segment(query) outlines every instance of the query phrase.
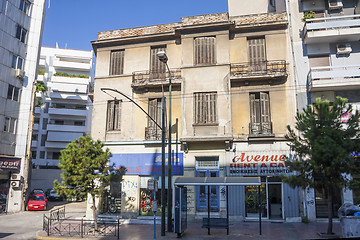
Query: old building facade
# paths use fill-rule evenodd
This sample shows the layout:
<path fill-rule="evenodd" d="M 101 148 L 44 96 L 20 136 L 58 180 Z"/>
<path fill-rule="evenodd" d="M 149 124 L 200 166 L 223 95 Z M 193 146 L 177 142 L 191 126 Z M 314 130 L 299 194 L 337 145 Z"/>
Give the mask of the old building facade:
<path fill-rule="evenodd" d="M 244 176 L 261 176 L 263 218 L 282 220 L 298 220 L 300 213 L 297 189 L 293 189 L 279 179 L 280 174 L 290 174 L 283 164 L 284 156 L 291 156 L 289 148 L 285 143 L 286 125 L 293 125 L 296 106 L 292 58 L 289 38 L 288 19 L 285 9 L 285 2 L 272 0 L 269 7 L 248 12 L 241 12 L 239 2 L 229 0 L 229 12 L 187 17 L 176 23 L 99 32 L 98 39 L 92 42 L 97 57 L 94 98 L 92 137 L 103 141 L 113 154 L 111 162 L 128 169 L 121 187 L 114 195 L 121 200 L 120 212 L 134 216 L 147 215 L 145 200 L 153 196 L 147 189 L 147 182 L 155 174 L 159 180 L 161 164 L 161 131 L 143 112 L 139 107 L 123 95 L 128 96 L 161 125 L 162 96 L 165 96 L 166 112 L 169 113 L 169 74 L 165 65 L 157 59 L 156 52 L 165 51 L 168 57 L 168 64 L 172 78 L 172 102 L 171 106 L 173 155 L 172 162 L 174 179 L 178 176 L 205 177 Z M 188 215 L 195 218 L 205 215 L 209 206 L 214 215 L 223 216 L 226 212 L 225 189 L 221 187 L 188 187 Z M 230 217 L 238 219 L 255 218 L 254 186 L 242 187 L 231 187 L 229 193 Z M 103 88 L 111 88 L 121 92 L 120 94 Z M 210 207 L 206 200 L 210 194 Z"/>

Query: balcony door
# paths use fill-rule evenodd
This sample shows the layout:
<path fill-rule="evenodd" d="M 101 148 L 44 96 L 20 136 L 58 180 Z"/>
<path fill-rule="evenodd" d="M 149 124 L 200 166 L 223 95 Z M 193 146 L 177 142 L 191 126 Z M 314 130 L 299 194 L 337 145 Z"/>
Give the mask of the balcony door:
<path fill-rule="evenodd" d="M 150 56 L 150 71 L 149 78 L 150 76 L 150 81 L 153 80 L 165 79 L 166 77 L 166 64 L 162 62 L 158 59 L 157 54 L 160 51 L 164 51 L 166 50 L 166 46 L 158 46 L 154 47 L 151 47 Z"/>
<path fill-rule="evenodd" d="M 257 92 L 255 93 L 250 93 L 250 134 L 253 135 L 267 135 L 272 134 L 271 120 L 270 115 L 270 108 L 269 93 L 267 92 Z"/>
<path fill-rule="evenodd" d="M 252 73 L 265 74 L 266 72 L 266 56 L 265 39 L 264 37 L 261 37 L 257 38 L 250 38 L 247 40 L 249 57 L 249 64 L 250 70 Z"/>

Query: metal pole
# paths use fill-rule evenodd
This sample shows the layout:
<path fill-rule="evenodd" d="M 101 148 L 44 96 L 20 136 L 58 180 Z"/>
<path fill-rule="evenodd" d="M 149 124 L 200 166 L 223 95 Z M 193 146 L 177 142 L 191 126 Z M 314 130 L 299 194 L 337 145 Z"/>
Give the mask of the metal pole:
<path fill-rule="evenodd" d="M 156 197 L 157 183 L 156 175 L 154 173 L 154 191 L 153 204 L 156 200 Z M 156 211 L 154 211 L 154 205 L 153 205 L 154 221 L 154 239 L 156 239 Z"/>
<path fill-rule="evenodd" d="M 168 213 L 168 220 L 167 224 L 168 228 L 167 230 L 168 232 L 172 232 L 172 180 L 171 182 L 172 176 L 172 165 L 171 161 L 172 157 L 171 138 L 171 128 L 172 124 L 171 117 L 172 112 L 171 109 L 172 105 L 171 100 L 172 91 L 171 78 L 171 73 L 167 63 L 166 64 L 169 74 L 169 121 L 168 150 L 168 203 Z"/>
<path fill-rule="evenodd" d="M 165 198 L 165 99 L 163 95 L 162 100 L 162 163 L 161 182 L 161 207 L 161 236 L 165 236 L 165 203 L 166 199 Z"/>
<path fill-rule="evenodd" d="M 261 206 L 261 183 L 258 187 L 258 194 L 259 202 L 258 200 L 259 206 L 259 234 L 262 235 L 261 219 L 261 209 L 262 211 Z"/>

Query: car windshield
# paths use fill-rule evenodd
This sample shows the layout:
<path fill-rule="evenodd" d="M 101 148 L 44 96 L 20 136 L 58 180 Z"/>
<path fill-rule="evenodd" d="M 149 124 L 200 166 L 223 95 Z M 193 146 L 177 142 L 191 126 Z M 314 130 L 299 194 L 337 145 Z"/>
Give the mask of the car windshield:
<path fill-rule="evenodd" d="M 44 196 L 38 195 L 34 195 L 36 196 L 32 196 L 31 199 L 31 200 L 38 201 L 44 201 Z"/>

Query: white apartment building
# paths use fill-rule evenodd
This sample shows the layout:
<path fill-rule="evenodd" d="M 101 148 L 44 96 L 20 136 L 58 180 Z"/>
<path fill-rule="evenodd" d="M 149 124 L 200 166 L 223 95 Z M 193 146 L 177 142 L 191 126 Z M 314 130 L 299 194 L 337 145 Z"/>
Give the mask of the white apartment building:
<path fill-rule="evenodd" d="M 24 209 L 26 198 L 26 193 L 28 189 L 29 167 L 30 160 L 29 155 L 30 151 L 28 134 L 31 120 L 31 105 L 32 101 L 34 81 L 37 74 L 37 66 L 42 35 L 45 12 L 45 0 L 0 0 L 0 204 L 9 212 L 16 212 Z"/>
<path fill-rule="evenodd" d="M 53 180 L 60 178 L 60 171 L 57 167 L 59 162 L 60 150 L 66 148 L 67 144 L 82 136 L 90 134 L 92 104 L 91 97 L 94 73 L 93 62 L 93 52 L 89 51 L 46 47 L 42 47 L 40 55 L 39 72 L 37 80 L 38 84 L 44 83 L 47 88 L 47 92 L 37 92 L 35 101 L 34 120 L 31 148 L 31 152 L 33 168 L 31 188 L 40 188 L 44 190 L 53 187 Z"/>

